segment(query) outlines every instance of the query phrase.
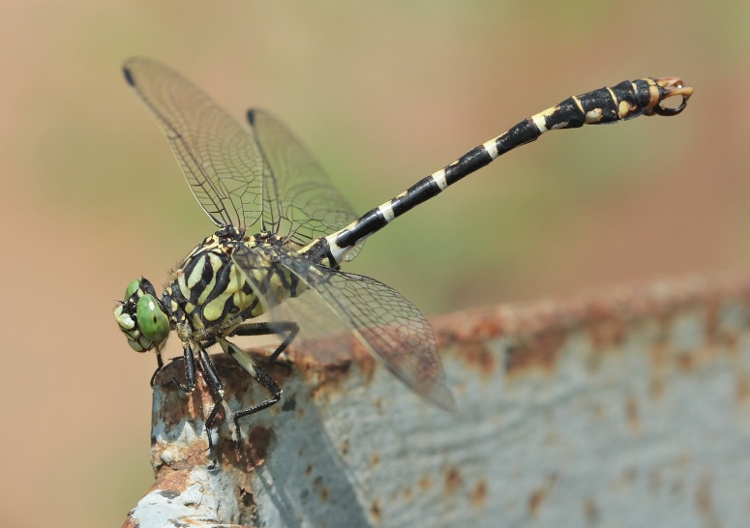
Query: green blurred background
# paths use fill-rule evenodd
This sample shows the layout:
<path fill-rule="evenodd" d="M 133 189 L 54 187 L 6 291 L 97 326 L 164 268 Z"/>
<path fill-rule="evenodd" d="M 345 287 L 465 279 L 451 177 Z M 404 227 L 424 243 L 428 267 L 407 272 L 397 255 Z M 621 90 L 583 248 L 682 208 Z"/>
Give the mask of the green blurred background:
<path fill-rule="evenodd" d="M 147 384 L 156 362 L 131 352 L 110 314 L 129 281 L 142 274 L 156 282 L 213 228 L 192 198 L 160 132 L 123 81 L 119 65 L 130 55 L 146 55 L 162 60 L 195 81 L 240 120 L 248 106 L 265 107 L 281 118 L 311 149 L 358 210 L 364 212 L 514 123 L 571 95 L 639 76 L 681 76 L 697 90 L 688 110 L 677 118 L 642 118 L 626 124 L 552 134 L 500 160 L 372 238 L 348 270 L 377 277 L 400 291 L 428 314 L 492 304 L 569 295 L 611 285 L 687 274 L 744 270 L 750 262 L 750 180 L 747 176 L 750 107 L 745 99 L 750 83 L 750 2 L 625 1 L 373 1 L 97 2 L 88 0 L 4 2 L 0 20 L 2 185 L 0 192 L 3 365 L 0 466 L 6 471 L 0 489 L 0 517 L 4 526 L 118 526 L 154 479 L 148 461 L 151 394 Z"/>

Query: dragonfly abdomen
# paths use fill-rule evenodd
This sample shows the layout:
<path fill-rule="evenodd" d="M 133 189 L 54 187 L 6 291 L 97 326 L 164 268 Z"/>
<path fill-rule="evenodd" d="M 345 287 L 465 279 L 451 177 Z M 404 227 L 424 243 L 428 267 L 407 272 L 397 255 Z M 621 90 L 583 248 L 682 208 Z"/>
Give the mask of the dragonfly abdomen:
<path fill-rule="evenodd" d="M 488 164 L 507 152 L 532 141 L 550 130 L 581 127 L 585 124 L 613 123 L 634 118 L 641 115 L 676 115 L 684 109 L 694 90 L 675 77 L 647 78 L 632 81 L 624 81 L 614 86 L 601 88 L 578 96 L 572 96 L 555 105 L 520 122 L 502 134 L 474 148 L 443 168 L 424 178 L 411 187 L 380 206 L 370 211 L 344 228 L 326 237 L 334 259 L 340 263 L 356 243 L 379 230 L 414 207 L 435 196 L 451 185 Z M 682 97 L 682 103 L 675 107 L 660 106 L 664 100 L 676 96 Z"/>

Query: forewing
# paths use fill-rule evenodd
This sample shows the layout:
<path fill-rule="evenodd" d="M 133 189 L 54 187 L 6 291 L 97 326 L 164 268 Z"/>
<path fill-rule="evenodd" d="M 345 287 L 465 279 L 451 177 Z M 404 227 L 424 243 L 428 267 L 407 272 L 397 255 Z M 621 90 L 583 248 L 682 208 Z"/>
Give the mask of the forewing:
<path fill-rule="evenodd" d="M 300 320 L 302 337 L 307 330 L 304 325 L 310 313 L 319 318 L 322 310 L 325 317 L 337 320 L 332 324 L 351 330 L 363 345 L 398 378 L 423 398 L 444 409 L 451 411 L 455 409 L 455 402 L 452 394 L 445 384 L 445 378 L 441 362 L 436 350 L 434 334 L 429 323 L 421 312 L 397 291 L 383 283 L 369 277 L 332 270 L 315 264 L 307 260 L 288 257 L 281 262 L 310 288 L 295 305 L 296 298 L 283 303 L 288 308 L 306 305 L 305 296 L 315 296 L 314 312 L 307 310 L 307 314 L 291 314 Z M 310 329 L 314 334 L 318 329 Z"/>
<path fill-rule="evenodd" d="M 126 62 L 123 68 L 126 79 L 155 117 L 180 165 L 195 198 L 214 223 L 219 226 L 230 224 L 241 228 L 251 225 L 260 217 L 263 180 L 269 169 L 251 132 L 244 128 L 195 85 L 168 67 L 151 59 L 135 58 Z"/>
<path fill-rule="evenodd" d="M 296 137 L 282 124 L 269 114 L 258 110 L 249 110 L 248 119 L 273 174 L 273 185 L 268 185 L 264 190 L 263 228 L 271 232 L 290 237 L 292 241 L 302 246 L 316 238 L 328 235 L 344 227 L 359 217 L 349 202 L 331 182 L 325 171 Z M 351 260 L 358 251 L 357 246 L 347 260 Z"/>

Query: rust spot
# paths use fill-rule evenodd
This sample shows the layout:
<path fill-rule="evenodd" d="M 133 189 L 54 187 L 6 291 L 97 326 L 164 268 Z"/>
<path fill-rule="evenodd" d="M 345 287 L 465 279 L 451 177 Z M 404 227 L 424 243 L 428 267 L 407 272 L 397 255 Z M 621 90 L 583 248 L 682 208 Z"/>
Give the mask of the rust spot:
<path fill-rule="evenodd" d="M 621 347 L 624 341 L 626 332 L 626 327 L 622 320 L 613 318 L 601 321 L 597 323 L 593 323 L 590 330 L 590 334 L 594 350 L 600 352 L 613 348 L 617 348 Z"/>
<path fill-rule="evenodd" d="M 343 390 L 344 381 L 349 375 L 352 365 L 351 360 L 347 360 L 329 363 L 322 365 L 311 359 L 307 359 L 299 362 L 300 366 L 304 365 L 305 368 L 301 370 L 307 383 L 312 387 L 311 391 L 313 398 L 321 398 L 329 394 L 341 393 Z"/>
<path fill-rule="evenodd" d="M 481 507 L 485 503 L 487 496 L 487 484 L 485 479 L 480 479 L 475 485 L 471 493 L 470 498 L 472 505 L 476 507 Z"/>
<path fill-rule="evenodd" d="M 649 359 L 650 359 L 652 370 L 658 372 L 664 371 L 668 367 L 671 354 L 671 348 L 664 342 L 656 342 L 650 349 Z"/>
<path fill-rule="evenodd" d="M 648 386 L 648 392 L 651 398 L 655 400 L 659 399 L 664 394 L 665 388 L 665 383 L 660 375 L 650 378 Z"/>
<path fill-rule="evenodd" d="M 404 500 L 408 502 L 411 500 L 412 496 L 412 491 L 410 487 L 407 487 L 403 489 Z"/>
<path fill-rule="evenodd" d="M 308 476 L 312 474 L 313 467 L 311 466 L 313 465 L 309 465 L 306 467 L 305 474 Z"/>
<path fill-rule="evenodd" d="M 712 528 L 720 528 L 720 523 L 713 508 L 710 485 L 710 479 L 705 475 L 701 478 L 696 495 L 696 505 L 699 513 L 703 519 L 707 527 Z"/>
<path fill-rule="evenodd" d="M 445 480 L 444 485 L 446 493 L 450 494 L 461 484 L 462 480 L 460 473 L 457 467 L 453 466 L 450 466 L 445 473 Z"/>
<path fill-rule="evenodd" d="M 341 448 L 341 454 L 344 456 L 348 455 L 349 451 L 349 447 L 350 447 L 348 438 L 347 440 L 346 438 L 342 443 Z"/>
<path fill-rule="evenodd" d="M 158 490 L 169 493 L 174 493 L 178 496 L 187 489 L 190 482 L 190 473 L 189 468 L 175 471 L 171 470 L 167 471 L 163 471 L 159 473 L 156 480 L 149 490 L 149 492 Z"/>
<path fill-rule="evenodd" d="M 518 346 L 508 358 L 507 363 L 507 371 L 509 376 L 521 374 L 525 371 L 533 369 L 545 372 L 551 372 L 554 368 L 558 357 L 565 342 L 566 336 L 565 332 L 557 330 L 551 330 L 539 334 L 535 336 L 528 341 Z"/>
<path fill-rule="evenodd" d="M 379 458 L 379 454 L 376 452 L 374 452 L 370 457 L 370 465 L 372 466 L 376 466 L 378 465 L 380 460 Z"/>
<path fill-rule="evenodd" d="M 537 516 L 542 505 L 546 500 L 549 491 L 551 491 L 556 486 L 559 479 L 559 474 L 555 472 L 548 475 L 543 484 L 540 488 L 533 492 L 529 498 L 529 514 L 533 517 Z"/>
<path fill-rule="evenodd" d="M 419 484 L 419 486 L 421 491 L 425 491 L 431 487 L 432 483 L 432 482 L 429 476 L 424 476 L 420 479 Z"/>
<path fill-rule="evenodd" d="M 351 340 L 351 346 L 353 353 L 353 357 L 356 362 L 357 369 L 361 372 L 365 380 L 370 381 L 372 380 L 375 374 L 377 363 L 371 353 L 356 338 L 352 337 Z"/>
<path fill-rule="evenodd" d="M 372 356 L 356 338 L 339 334 L 333 334 L 305 343 L 304 351 L 297 349 L 293 350 L 292 354 L 295 360 L 296 369 L 311 388 L 311 396 L 316 399 L 324 399 L 331 394 L 342 394 L 350 379 L 354 376 L 359 382 L 367 383 L 371 381 L 376 370 L 376 361 Z"/>
<path fill-rule="evenodd" d="M 455 344 L 487 341 L 500 335 L 504 330 L 504 322 L 493 309 L 488 309 L 431 317 L 435 331 L 438 348 L 443 348 Z"/>
<path fill-rule="evenodd" d="M 373 518 L 376 522 L 380 522 L 381 512 L 380 505 L 378 500 L 377 499 L 373 501 L 373 502 L 370 509 L 370 512 Z"/>
<path fill-rule="evenodd" d="M 740 372 L 736 378 L 735 389 L 735 400 L 738 404 L 746 402 L 750 396 L 750 378 L 747 372 Z"/>
<path fill-rule="evenodd" d="M 497 360 L 495 356 L 487 347 L 480 343 L 468 343 L 460 346 L 460 357 L 464 359 L 468 367 L 475 367 L 479 370 L 481 378 L 485 380 L 492 377 L 497 365 Z"/>
<path fill-rule="evenodd" d="M 627 419 L 628 424 L 630 428 L 633 432 L 637 432 L 640 426 L 639 415 L 639 411 L 637 402 L 635 398 L 632 394 L 629 394 L 626 399 L 625 408 L 625 412 Z"/>
<path fill-rule="evenodd" d="M 589 524 L 597 524 L 599 520 L 600 516 L 599 512 L 598 507 L 595 501 L 592 497 L 588 497 L 584 499 L 583 506 L 584 515 L 586 519 Z"/>
<path fill-rule="evenodd" d="M 695 370 L 696 364 L 696 359 L 694 354 L 685 351 L 677 355 L 676 360 L 675 358 L 677 368 L 684 372 L 690 372 Z"/>
<path fill-rule="evenodd" d="M 327 502 L 329 497 L 329 491 L 326 485 L 324 484 L 323 477 L 319 476 L 314 479 L 313 484 L 313 489 L 318 492 L 322 502 Z"/>
<path fill-rule="evenodd" d="M 715 294 L 706 297 L 704 300 L 705 312 L 704 318 L 705 322 L 705 331 L 707 339 L 710 342 L 717 343 L 722 341 L 722 333 L 720 327 L 721 303 L 720 297 Z"/>
<path fill-rule="evenodd" d="M 539 489 L 532 493 L 531 497 L 529 499 L 529 514 L 533 517 L 537 516 L 540 508 L 546 498 L 546 489 Z"/>
<path fill-rule="evenodd" d="M 273 440 L 273 432 L 268 428 L 261 426 L 254 426 L 248 434 L 246 445 L 249 459 L 254 466 L 261 464 L 267 457 L 268 450 Z"/>

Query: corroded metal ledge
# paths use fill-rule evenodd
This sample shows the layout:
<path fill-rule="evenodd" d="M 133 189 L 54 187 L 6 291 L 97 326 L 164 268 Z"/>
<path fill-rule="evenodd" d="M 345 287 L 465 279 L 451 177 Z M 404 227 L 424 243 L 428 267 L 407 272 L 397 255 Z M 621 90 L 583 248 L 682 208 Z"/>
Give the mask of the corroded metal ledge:
<path fill-rule="evenodd" d="M 354 345 L 349 357 L 314 359 L 297 350 L 290 353 L 290 366 L 276 365 L 271 373 L 285 389 L 282 401 L 269 410 L 242 420 L 243 449 L 236 450 L 225 424 L 219 429 L 221 451 L 215 464 L 207 456 L 203 417 L 211 402 L 202 382 L 191 396 L 182 395 L 170 378 L 182 378 L 182 361 L 175 361 L 156 377 L 151 455 L 158 479 L 131 514 L 125 526 L 160 527 L 172 520 L 199 526 L 457 526 L 624 526 L 740 526 L 746 521 L 750 499 L 750 373 L 750 276 L 715 278 L 697 277 L 624 287 L 577 299 L 501 306 L 432 318 L 440 351 L 459 409 L 454 416 L 426 405 Z M 260 387 L 226 356 L 217 359 L 231 409 L 249 406 L 263 397 Z"/>

